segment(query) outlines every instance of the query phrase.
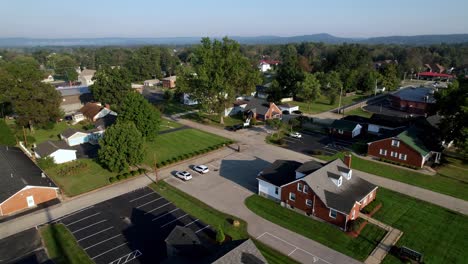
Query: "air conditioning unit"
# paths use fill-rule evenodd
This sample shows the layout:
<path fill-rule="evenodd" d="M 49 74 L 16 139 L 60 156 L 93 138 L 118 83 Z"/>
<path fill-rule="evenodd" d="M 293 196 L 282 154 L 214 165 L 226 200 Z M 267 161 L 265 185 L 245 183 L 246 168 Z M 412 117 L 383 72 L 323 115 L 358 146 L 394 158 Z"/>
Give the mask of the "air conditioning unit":
<path fill-rule="evenodd" d="M 283 208 L 284 207 L 286 206 L 285 202 L 282 201 L 280 204 Z"/>

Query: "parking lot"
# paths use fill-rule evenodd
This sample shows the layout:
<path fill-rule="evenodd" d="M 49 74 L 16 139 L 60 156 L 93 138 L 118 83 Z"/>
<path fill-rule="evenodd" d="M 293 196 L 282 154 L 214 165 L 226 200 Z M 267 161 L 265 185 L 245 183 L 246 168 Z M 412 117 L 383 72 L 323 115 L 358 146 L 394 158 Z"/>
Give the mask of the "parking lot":
<path fill-rule="evenodd" d="M 330 136 L 312 132 L 301 132 L 302 138 L 295 138 L 288 136 L 284 139 L 286 144 L 285 148 L 298 152 L 309 155 L 316 151 L 321 151 L 325 155 L 333 155 L 339 152 L 343 151 L 350 150 L 353 143 L 353 141 L 348 141 L 330 137 Z"/>
<path fill-rule="evenodd" d="M 166 246 L 164 241 L 176 225 L 184 226 L 190 228 L 199 236 L 204 236 L 208 239 L 215 239 L 215 233 L 210 226 L 189 215 L 149 188 L 143 188 L 106 201 L 73 213 L 58 220 L 68 228 L 81 246 L 95 263 L 110 263 L 114 264 L 135 263 L 158 263 L 166 258 Z"/>

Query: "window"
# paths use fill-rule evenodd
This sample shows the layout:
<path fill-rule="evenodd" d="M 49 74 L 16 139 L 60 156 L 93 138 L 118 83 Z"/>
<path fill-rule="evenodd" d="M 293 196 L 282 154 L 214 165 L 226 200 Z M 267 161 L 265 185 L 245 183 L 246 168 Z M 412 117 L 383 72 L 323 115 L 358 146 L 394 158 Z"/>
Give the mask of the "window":
<path fill-rule="evenodd" d="M 277 196 L 279 192 L 279 188 L 277 187 L 275 187 L 275 193 Z"/>
<path fill-rule="evenodd" d="M 337 211 L 333 209 L 330 209 L 329 216 L 330 217 L 335 219 L 337 216 Z"/>
<path fill-rule="evenodd" d="M 373 195 L 373 193 L 372 191 L 369 195 L 369 199 L 372 199 Z"/>
<path fill-rule="evenodd" d="M 294 201 L 295 201 L 296 197 L 295 193 L 290 192 L 289 195 L 289 200 Z"/>
<path fill-rule="evenodd" d="M 338 180 L 338 186 L 341 186 L 342 182 L 342 178 L 341 176 Z"/>
<path fill-rule="evenodd" d="M 351 220 L 352 219 L 356 218 L 355 217 L 355 210 L 352 210 Z"/>
<path fill-rule="evenodd" d="M 308 192 L 308 185 L 304 185 L 303 192 L 306 193 Z"/>
<path fill-rule="evenodd" d="M 344 131 L 340 129 L 338 131 L 339 134 L 344 134 Z"/>
<path fill-rule="evenodd" d="M 397 158 L 398 156 L 398 152 L 393 152 L 392 150 L 391 155 L 391 157 Z"/>
<path fill-rule="evenodd" d="M 297 190 L 301 192 L 303 188 L 303 184 L 302 183 L 298 183 L 297 188 Z"/>
<path fill-rule="evenodd" d="M 308 199 L 306 199 L 306 205 L 308 206 L 312 206 L 312 200 Z"/>
<path fill-rule="evenodd" d="M 363 204 L 366 204 L 367 202 L 367 196 L 366 196 L 363 201 Z"/>
<path fill-rule="evenodd" d="M 387 155 L 387 150 L 383 149 L 380 149 L 379 154 L 385 156 Z"/>
<path fill-rule="evenodd" d="M 402 152 L 399 156 L 399 159 L 404 160 L 408 159 L 407 158 L 407 155 L 406 154 L 402 154 Z"/>
<path fill-rule="evenodd" d="M 399 141 L 397 140 L 392 140 L 392 141 L 391 145 L 395 147 L 399 147 Z"/>

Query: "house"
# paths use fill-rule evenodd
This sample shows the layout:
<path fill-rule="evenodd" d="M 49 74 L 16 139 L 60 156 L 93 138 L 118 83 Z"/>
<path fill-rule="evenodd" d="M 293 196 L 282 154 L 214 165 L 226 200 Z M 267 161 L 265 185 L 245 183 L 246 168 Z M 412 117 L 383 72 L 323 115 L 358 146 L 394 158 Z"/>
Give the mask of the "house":
<path fill-rule="evenodd" d="M 391 107 L 401 111 L 407 112 L 411 114 L 415 114 L 424 115 L 431 113 L 435 109 L 433 109 L 436 102 L 434 95 L 435 89 L 431 88 L 423 87 L 412 87 L 408 88 L 402 89 L 394 93 L 389 95 Z"/>
<path fill-rule="evenodd" d="M 66 142 L 68 146 L 74 146 L 82 144 L 89 142 L 89 137 L 90 137 L 89 133 L 72 128 L 68 128 L 60 134 L 60 138 Z"/>
<path fill-rule="evenodd" d="M 295 111 L 299 111 L 299 106 L 295 105 L 290 105 L 292 104 L 284 103 L 286 104 L 282 104 L 278 106 L 282 112 L 286 111 L 290 114 L 294 112 Z"/>
<path fill-rule="evenodd" d="M 40 82 L 47 83 L 54 82 L 54 78 L 52 74 L 51 76 L 50 74 Z"/>
<path fill-rule="evenodd" d="M 70 86 L 66 87 L 59 87 L 55 89 L 61 94 L 62 100 L 60 107 L 63 110 L 65 114 L 70 114 L 74 113 L 79 110 L 87 103 L 93 101 L 93 97 L 87 86 Z"/>
<path fill-rule="evenodd" d="M 440 73 L 444 73 L 446 69 L 441 65 L 437 63 L 427 63 L 429 64 L 424 64 L 424 68 L 425 67 L 427 72 Z"/>
<path fill-rule="evenodd" d="M 139 84 L 131 83 L 131 87 L 132 89 L 140 94 L 144 93 L 143 92 L 144 86 L 143 84 Z"/>
<path fill-rule="evenodd" d="M 199 238 L 194 231 L 189 228 L 181 226 L 176 226 L 170 233 L 165 240 L 167 253 L 168 257 L 174 257 L 182 255 L 185 256 L 196 256 L 201 254 L 206 250 L 204 246 Z"/>
<path fill-rule="evenodd" d="M 430 133 L 427 134 L 429 138 L 424 139 L 424 134 L 428 131 L 413 126 L 395 136 L 386 138 L 368 143 L 368 155 L 378 158 L 403 164 L 410 166 L 421 168 L 429 161 L 432 161 L 436 163 L 440 163 L 441 153 L 441 148 L 435 145 L 437 140 L 430 135 Z"/>
<path fill-rule="evenodd" d="M 267 264 L 267 261 L 251 239 L 247 239 L 239 245 L 212 263 L 215 264 L 221 264 L 242 263 L 263 264 Z"/>
<path fill-rule="evenodd" d="M 183 96 L 183 104 L 186 105 L 197 105 L 198 103 L 198 101 L 194 99 L 192 99 L 190 98 L 190 94 L 184 93 Z"/>
<path fill-rule="evenodd" d="M 272 69 L 274 67 L 272 66 L 277 66 L 279 63 L 279 61 L 275 60 L 260 60 L 257 67 L 262 72 L 266 72 Z"/>
<path fill-rule="evenodd" d="M 230 116 L 235 115 L 241 112 L 244 112 L 247 105 L 249 101 L 248 100 L 238 99 L 237 100 L 233 102 L 232 106 L 230 107 L 225 108 L 224 115 L 226 116 Z"/>
<path fill-rule="evenodd" d="M 159 85 L 161 81 L 158 79 L 151 79 L 149 80 L 145 80 L 144 82 L 144 86 L 149 87 L 153 87 Z"/>
<path fill-rule="evenodd" d="M 271 84 L 272 83 L 268 83 L 263 85 L 258 85 L 256 86 L 256 90 L 255 97 L 259 98 L 260 99 L 267 99 L 269 94 L 268 93 L 269 88 L 270 90 Z"/>
<path fill-rule="evenodd" d="M 164 78 L 162 80 L 162 86 L 165 88 L 175 88 L 176 86 L 176 76 L 172 76 Z"/>
<path fill-rule="evenodd" d="M 421 72 L 417 73 L 417 77 L 420 79 L 431 80 L 448 80 L 455 79 L 456 77 L 455 75 L 443 73 L 432 72 L 426 71 L 428 72 Z"/>
<path fill-rule="evenodd" d="M 403 117 L 391 116 L 379 114 L 373 114 L 370 118 L 362 117 L 363 116 L 350 115 L 341 119 L 358 123 L 362 126 L 361 135 L 366 133 L 376 135 L 384 135 L 395 134 L 394 131 L 406 129 L 409 125 L 413 123 L 415 118 L 407 117 Z"/>
<path fill-rule="evenodd" d="M 361 132 L 362 126 L 358 123 L 346 120 L 341 119 L 339 120 L 334 120 L 329 129 L 330 134 L 336 137 L 346 139 L 351 139 L 361 134 Z"/>
<path fill-rule="evenodd" d="M 71 148 L 65 141 L 46 141 L 41 143 L 36 146 L 34 150 L 36 158 L 40 158 L 51 157 L 54 159 L 54 163 L 60 164 L 72 161 L 77 159 L 76 150 Z"/>
<path fill-rule="evenodd" d="M 103 117 L 109 114 L 113 115 L 117 115 L 115 112 L 111 111 L 109 106 L 104 107 L 103 108 L 101 104 L 95 103 L 87 103 L 78 111 L 82 113 L 85 118 L 93 122 L 94 122 L 98 119 Z"/>
<path fill-rule="evenodd" d="M 58 192 L 59 188 L 49 179 L 35 163 L 18 148 L 5 146 L 0 146 L 0 216 L 7 216 L 12 214 L 18 212 L 41 205 L 47 202 L 58 199 Z"/>
<path fill-rule="evenodd" d="M 301 164 L 295 161 L 276 161 L 269 167 L 260 172 L 258 176 L 258 185 L 259 195 L 273 199 L 281 203 L 281 205 L 320 219 L 335 225 L 346 231 L 350 222 L 358 218 L 360 210 L 374 200 L 376 196 L 377 186 L 366 181 L 359 177 L 360 173 L 351 169 L 351 156 L 347 155 L 344 162 L 339 159 L 334 160 L 324 164 L 312 161 Z"/>
<path fill-rule="evenodd" d="M 275 104 L 272 102 L 268 102 L 264 100 L 256 98 L 252 98 L 252 99 L 248 101 L 247 105 L 245 106 L 244 111 L 249 117 L 252 117 L 260 121 L 264 121 L 270 119 L 278 118 L 281 119 L 282 117 L 282 112 L 280 108 Z"/>
<path fill-rule="evenodd" d="M 79 72 L 78 81 L 81 82 L 81 85 L 88 86 L 95 84 L 93 78 L 96 72 L 96 70 L 84 69 L 83 70 Z"/>

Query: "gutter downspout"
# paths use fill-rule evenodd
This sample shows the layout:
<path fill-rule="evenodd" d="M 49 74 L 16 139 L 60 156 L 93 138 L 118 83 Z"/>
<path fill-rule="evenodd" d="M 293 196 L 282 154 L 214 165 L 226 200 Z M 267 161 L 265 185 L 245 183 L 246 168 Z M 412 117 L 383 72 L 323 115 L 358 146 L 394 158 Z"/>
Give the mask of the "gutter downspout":
<path fill-rule="evenodd" d="M 313 208 L 312 213 L 315 217 L 315 194 L 313 197 Z"/>
<path fill-rule="evenodd" d="M 348 215 L 346 215 L 346 219 L 344 229 L 345 233 L 347 230 L 346 230 L 348 219 Z"/>

